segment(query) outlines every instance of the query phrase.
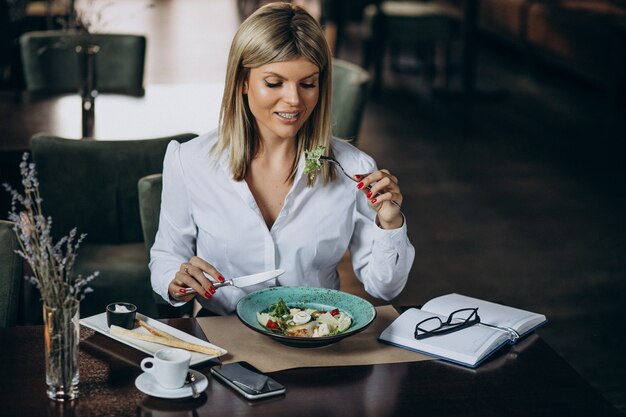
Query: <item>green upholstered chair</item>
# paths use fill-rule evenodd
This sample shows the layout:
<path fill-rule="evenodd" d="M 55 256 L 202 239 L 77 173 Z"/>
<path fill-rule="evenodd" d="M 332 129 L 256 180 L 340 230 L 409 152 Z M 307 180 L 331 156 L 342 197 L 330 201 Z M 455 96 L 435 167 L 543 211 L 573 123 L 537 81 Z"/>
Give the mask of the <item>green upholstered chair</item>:
<path fill-rule="evenodd" d="M 142 228 L 145 246 L 148 256 L 151 248 L 153 246 L 158 229 L 160 212 L 162 187 L 162 173 L 145 176 L 139 179 L 138 184 L 138 190 L 140 214 Z"/>
<path fill-rule="evenodd" d="M 20 248 L 16 235 L 13 229 L 14 223 L 8 221 L 0 220 L 0 328 L 16 325 L 18 314 L 18 305 L 20 284 L 23 277 L 23 259 L 14 251 Z"/>
<path fill-rule="evenodd" d="M 87 34 L 70 30 L 59 30 L 55 31 L 41 31 L 24 33 L 20 38 L 20 47 L 26 87 L 29 92 L 38 93 L 51 93 L 76 92 L 79 88 L 79 58 L 75 48 L 88 42 L 99 46 L 99 51 L 96 55 L 96 89 L 101 92 L 111 92 L 135 95 L 143 95 L 144 91 L 143 85 L 146 42 L 146 37 L 139 35 L 115 34 Z"/>
<path fill-rule="evenodd" d="M 331 105 L 332 113 L 331 117 L 333 134 L 338 137 L 351 140 L 356 145 L 363 112 L 368 95 L 368 89 L 370 78 L 368 73 L 358 66 L 339 59 L 333 59 L 332 78 L 332 90 Z"/>
<path fill-rule="evenodd" d="M 31 145 L 33 160 L 36 164 L 39 178 L 44 213 L 53 219 L 53 234 L 57 237 L 66 234 L 72 227 L 78 227 L 78 232 L 88 234 L 78 253 L 75 269 L 75 273 L 88 274 L 97 269 L 101 274 L 90 283 L 95 292 L 87 295 L 81 306 L 81 317 L 102 313 L 109 302 L 124 301 L 135 303 L 141 313 L 154 316 L 156 312 L 150 282 L 148 265 L 140 217 L 137 184 L 139 179 L 149 174 L 162 172 L 163 160 L 168 143 L 172 140 L 183 142 L 193 138 L 196 134 L 185 134 L 169 137 L 140 140 L 103 141 L 95 140 L 73 140 L 38 133 L 32 139 Z"/>
<path fill-rule="evenodd" d="M 428 81 L 432 84 L 433 80 L 432 73 L 439 79 L 442 86 L 447 86 L 449 75 L 449 47 L 459 36 L 459 21 L 460 17 L 454 9 L 441 4 L 427 1 L 401 1 L 385 1 L 369 5 L 364 10 L 364 48 L 365 52 L 363 66 L 369 69 L 372 59 L 374 66 L 373 91 L 378 91 L 382 82 L 383 63 L 387 49 L 392 49 L 394 59 L 400 49 L 408 49 L 422 53 L 423 57 L 423 74 L 428 76 Z M 440 60 L 435 58 L 438 51 Z"/>
<path fill-rule="evenodd" d="M 150 254 L 150 250 L 154 243 L 159 224 L 159 220 L 161 204 L 162 182 L 162 174 L 159 173 L 146 176 L 140 179 L 137 184 L 138 190 L 140 214 L 146 252 L 149 259 Z M 193 308 L 193 303 L 188 303 L 181 307 L 173 307 L 162 299 L 160 295 L 153 293 L 159 318 L 180 317 L 186 314 L 191 316 Z"/>

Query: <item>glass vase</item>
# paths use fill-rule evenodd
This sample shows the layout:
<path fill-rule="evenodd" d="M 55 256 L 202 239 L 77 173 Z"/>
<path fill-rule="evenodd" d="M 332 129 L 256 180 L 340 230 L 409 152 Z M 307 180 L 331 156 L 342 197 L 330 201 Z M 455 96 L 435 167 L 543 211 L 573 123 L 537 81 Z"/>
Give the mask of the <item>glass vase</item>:
<path fill-rule="evenodd" d="M 46 374 L 47 394 L 50 399 L 58 401 L 69 401 L 78 398 L 79 368 L 79 334 L 80 330 L 79 319 L 79 300 L 74 300 L 59 308 L 52 308 L 46 305 L 43 306 L 43 313 L 45 336 L 45 356 Z"/>

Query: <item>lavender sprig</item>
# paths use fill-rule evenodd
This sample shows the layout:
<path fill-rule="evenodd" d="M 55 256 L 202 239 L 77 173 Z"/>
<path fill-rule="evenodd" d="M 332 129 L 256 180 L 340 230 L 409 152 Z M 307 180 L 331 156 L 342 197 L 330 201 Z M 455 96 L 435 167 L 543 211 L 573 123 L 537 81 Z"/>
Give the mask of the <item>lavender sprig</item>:
<path fill-rule="evenodd" d="M 77 232 L 75 228 L 71 230 L 68 236 L 61 237 L 55 244 L 51 233 L 52 219 L 43 215 L 36 169 L 34 163 L 28 163 L 28 153 L 24 153 L 19 167 L 22 179 L 24 194 L 20 194 L 6 183 L 2 185 L 11 195 L 11 210 L 8 217 L 15 224 L 13 229 L 17 236 L 21 249 L 15 251 L 28 262 L 34 274 L 24 278 L 39 289 L 43 303 L 50 307 L 60 308 L 76 300 L 82 300 L 85 294 L 93 291 L 88 285 L 100 272 L 97 271 L 86 277 L 79 274 L 74 277 L 73 270 L 78 248 L 86 235 L 82 234 L 76 239 Z M 18 205 L 22 210 L 18 212 Z"/>

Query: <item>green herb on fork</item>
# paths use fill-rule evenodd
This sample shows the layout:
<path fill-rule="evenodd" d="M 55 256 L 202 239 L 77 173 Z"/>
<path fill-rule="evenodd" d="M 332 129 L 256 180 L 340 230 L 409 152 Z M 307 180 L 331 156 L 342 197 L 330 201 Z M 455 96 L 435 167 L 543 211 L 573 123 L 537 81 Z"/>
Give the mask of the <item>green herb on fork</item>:
<path fill-rule="evenodd" d="M 321 169 L 322 165 L 321 158 L 326 148 L 322 145 L 318 145 L 314 150 L 309 151 L 305 150 L 305 164 L 304 173 L 308 174 L 311 181 L 313 181 Z"/>

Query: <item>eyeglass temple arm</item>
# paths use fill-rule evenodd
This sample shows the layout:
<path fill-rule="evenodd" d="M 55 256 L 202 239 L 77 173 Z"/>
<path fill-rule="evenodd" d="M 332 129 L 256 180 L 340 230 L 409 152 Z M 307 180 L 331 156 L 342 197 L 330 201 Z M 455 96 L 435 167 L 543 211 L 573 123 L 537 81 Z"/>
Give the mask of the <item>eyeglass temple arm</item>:
<path fill-rule="evenodd" d="M 500 330 L 505 331 L 509 333 L 511 341 L 514 342 L 518 340 L 521 336 L 520 335 L 517 331 L 512 328 L 509 327 L 499 326 L 488 324 L 481 321 L 479 324 L 485 326 L 493 328 Z"/>

